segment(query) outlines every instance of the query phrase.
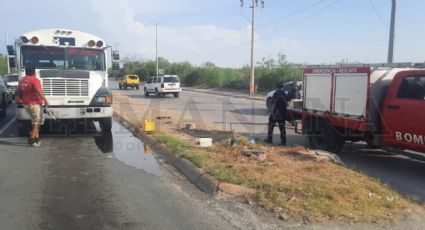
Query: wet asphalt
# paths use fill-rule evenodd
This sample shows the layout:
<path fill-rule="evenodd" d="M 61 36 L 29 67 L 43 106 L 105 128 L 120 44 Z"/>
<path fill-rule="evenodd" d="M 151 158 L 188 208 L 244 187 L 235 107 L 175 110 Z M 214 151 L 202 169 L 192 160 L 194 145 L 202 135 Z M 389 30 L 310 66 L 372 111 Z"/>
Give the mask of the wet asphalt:
<path fill-rule="evenodd" d="M 236 207 L 202 193 L 171 167 L 163 163 L 159 157 L 152 150 L 120 124 L 114 121 L 112 133 L 102 133 L 96 123 L 73 129 L 67 134 L 60 129 L 42 131 L 42 146 L 38 148 L 30 147 L 26 144 L 26 138 L 17 136 L 12 105 L 6 118 L 0 120 L 0 217 L 1 229 L 207 229 L 254 229 L 258 227 L 257 219 L 246 221 L 244 215 L 232 210 Z"/>

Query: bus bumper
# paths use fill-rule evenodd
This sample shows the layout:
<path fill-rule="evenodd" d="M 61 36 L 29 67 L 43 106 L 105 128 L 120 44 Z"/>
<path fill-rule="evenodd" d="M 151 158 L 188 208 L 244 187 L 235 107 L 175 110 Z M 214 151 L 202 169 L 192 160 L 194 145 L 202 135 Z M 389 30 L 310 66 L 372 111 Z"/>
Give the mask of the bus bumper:
<path fill-rule="evenodd" d="M 113 117 L 113 107 L 49 107 L 49 110 L 53 116 L 49 115 L 45 109 L 43 109 L 44 115 L 44 119 L 56 119 L 60 120 L 65 119 L 94 119 L 94 120 L 102 118 Z M 16 108 L 16 120 L 30 120 L 30 116 L 21 105 Z"/>

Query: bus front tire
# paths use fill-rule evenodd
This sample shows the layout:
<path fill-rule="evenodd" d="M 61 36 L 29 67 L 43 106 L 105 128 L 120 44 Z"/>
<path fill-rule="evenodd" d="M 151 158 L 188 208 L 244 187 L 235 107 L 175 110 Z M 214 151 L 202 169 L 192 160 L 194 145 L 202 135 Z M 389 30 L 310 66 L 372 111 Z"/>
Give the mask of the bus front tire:
<path fill-rule="evenodd" d="M 99 122 L 101 128 L 103 132 L 107 132 L 111 131 L 112 127 L 112 117 L 107 117 L 109 118 L 102 118 Z"/>

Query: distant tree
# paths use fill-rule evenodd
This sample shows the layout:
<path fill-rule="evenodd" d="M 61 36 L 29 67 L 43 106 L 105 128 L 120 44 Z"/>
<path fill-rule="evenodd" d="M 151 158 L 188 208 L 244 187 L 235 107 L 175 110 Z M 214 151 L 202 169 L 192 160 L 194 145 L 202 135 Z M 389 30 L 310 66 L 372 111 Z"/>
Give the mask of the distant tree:
<path fill-rule="evenodd" d="M 287 65 L 288 65 L 287 56 L 281 53 L 278 54 L 277 66 L 281 67 Z"/>
<path fill-rule="evenodd" d="M 202 67 L 207 68 L 215 68 L 216 66 L 213 62 L 209 61 L 205 62 L 202 64 Z"/>
<path fill-rule="evenodd" d="M 241 68 L 224 68 L 218 67 L 210 61 L 205 62 L 199 67 L 194 66 L 188 62 L 179 62 L 175 63 L 171 62 L 161 57 L 159 59 L 159 68 L 164 70 L 165 74 L 174 74 L 179 75 L 183 84 L 187 86 L 210 87 L 225 87 L 241 89 L 247 89 L 250 72 L 250 66 L 247 65 Z M 274 88 L 277 81 L 291 81 L 301 79 L 301 75 L 302 71 L 298 65 L 289 64 L 286 55 L 279 53 L 276 58 L 263 58 L 257 63 L 256 74 L 256 83 L 260 91 L 267 91 Z M 150 76 L 156 75 L 156 60 L 144 60 L 140 58 L 133 59 L 127 57 L 124 62 L 123 69 L 116 74 L 126 73 L 127 74 L 136 74 L 140 77 L 142 81 L 146 81 Z"/>

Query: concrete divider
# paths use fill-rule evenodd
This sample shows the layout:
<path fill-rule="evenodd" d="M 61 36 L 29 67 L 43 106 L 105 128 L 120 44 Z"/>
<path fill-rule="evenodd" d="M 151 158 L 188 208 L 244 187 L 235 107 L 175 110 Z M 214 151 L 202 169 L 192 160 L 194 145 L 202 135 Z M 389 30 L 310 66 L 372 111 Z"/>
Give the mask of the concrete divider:
<path fill-rule="evenodd" d="M 144 143 L 150 145 L 154 151 L 166 161 L 180 171 L 183 175 L 187 177 L 190 182 L 196 186 L 202 191 L 208 194 L 213 195 L 217 194 L 219 184 L 218 180 L 211 176 L 207 174 L 201 169 L 197 167 L 192 163 L 186 159 L 179 157 L 163 144 L 162 144 L 153 137 L 147 134 L 132 121 L 130 120 L 118 111 L 114 109 L 114 117 L 119 121 L 124 122 L 130 126 L 130 130 L 133 130 L 134 134 L 142 139 Z"/>

